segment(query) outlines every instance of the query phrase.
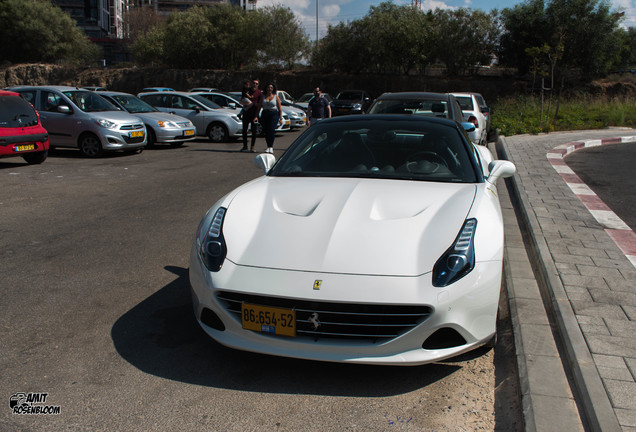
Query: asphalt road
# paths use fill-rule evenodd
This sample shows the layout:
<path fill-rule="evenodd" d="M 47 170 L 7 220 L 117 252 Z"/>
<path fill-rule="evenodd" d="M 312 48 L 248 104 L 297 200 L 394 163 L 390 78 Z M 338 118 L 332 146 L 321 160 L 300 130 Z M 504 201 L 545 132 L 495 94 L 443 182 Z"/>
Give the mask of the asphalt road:
<path fill-rule="evenodd" d="M 636 146 L 632 143 L 625 143 L 586 148 L 578 150 L 565 157 L 565 162 L 611 209 L 619 217 L 634 231 L 636 231 L 636 188 L 636 176 L 634 170 L 633 161 L 636 161 Z"/>
<path fill-rule="evenodd" d="M 514 355 L 505 299 L 500 315 L 500 340 L 495 350 L 482 349 L 450 361 L 418 367 L 382 367 L 321 363 L 265 356 L 226 349 L 207 337 L 197 326 L 191 310 L 188 286 L 188 258 L 191 240 L 199 221 L 210 205 L 237 185 L 263 174 L 252 163 L 253 155 L 238 152 L 240 143 L 220 144 L 196 141 L 179 148 L 158 148 L 135 155 L 116 154 L 97 159 L 84 159 L 74 150 L 57 151 L 40 166 L 28 166 L 20 160 L 0 159 L 0 215 L 2 222 L 0 240 L 0 386 L 5 408 L 0 410 L 0 430 L 7 431 L 154 431 L 189 430 L 241 431 L 280 430 L 292 431 L 475 430 L 521 430 Z M 60 415 L 14 415 L 9 408 L 9 398 L 17 392 L 48 392 L 47 404 L 61 407 Z M 298 132 L 278 136 L 275 153 L 281 154 Z M 257 150 L 264 150 L 264 139 L 258 139 Z"/>

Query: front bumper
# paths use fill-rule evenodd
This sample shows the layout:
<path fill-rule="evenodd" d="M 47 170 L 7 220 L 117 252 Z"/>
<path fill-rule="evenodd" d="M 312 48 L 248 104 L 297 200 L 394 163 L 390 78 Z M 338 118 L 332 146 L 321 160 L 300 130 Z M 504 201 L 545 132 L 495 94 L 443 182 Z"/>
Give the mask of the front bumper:
<path fill-rule="evenodd" d="M 471 273 L 453 285 L 441 289 L 432 287 L 430 273 L 417 277 L 400 277 L 313 273 L 238 266 L 226 260 L 222 269 L 216 273 L 209 272 L 201 262 L 194 245 L 190 261 L 190 279 L 194 312 L 199 323 L 205 332 L 223 345 L 242 350 L 280 356 L 323 361 L 395 365 L 418 365 L 441 360 L 467 352 L 489 341 L 495 332 L 502 271 L 502 262 L 478 263 Z M 277 336 L 243 329 L 240 319 L 228 312 L 215 295 L 220 291 L 258 294 L 288 299 L 302 299 L 323 302 L 357 303 L 403 305 L 421 305 L 431 307 L 432 313 L 414 328 L 387 341 L 356 340 L 332 338 L 296 337 Z M 424 350 L 423 345 L 442 330 L 452 331 L 461 336 L 462 342 L 449 347 Z M 206 309 L 214 313 L 223 323 L 222 330 L 216 329 L 200 320 Z M 321 290 L 313 290 L 315 280 L 322 280 Z"/>

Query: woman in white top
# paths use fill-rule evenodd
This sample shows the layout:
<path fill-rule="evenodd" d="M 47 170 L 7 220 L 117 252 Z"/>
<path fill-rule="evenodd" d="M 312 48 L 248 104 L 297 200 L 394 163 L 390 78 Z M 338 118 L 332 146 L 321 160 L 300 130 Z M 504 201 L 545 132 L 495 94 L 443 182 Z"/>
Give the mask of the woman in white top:
<path fill-rule="evenodd" d="M 264 90 L 262 102 L 262 110 L 259 121 L 261 123 L 265 137 L 267 146 L 266 153 L 273 153 L 273 147 L 275 136 L 277 126 L 283 121 L 283 115 L 280 98 L 277 95 L 276 86 L 273 84 L 268 84 Z"/>

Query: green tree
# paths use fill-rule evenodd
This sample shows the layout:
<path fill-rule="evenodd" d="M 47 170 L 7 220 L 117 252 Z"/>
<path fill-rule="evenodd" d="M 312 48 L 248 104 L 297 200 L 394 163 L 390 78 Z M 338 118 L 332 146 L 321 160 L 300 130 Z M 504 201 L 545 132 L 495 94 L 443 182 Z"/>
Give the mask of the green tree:
<path fill-rule="evenodd" d="M 285 8 L 281 6 L 267 7 L 262 10 L 258 10 L 256 14 L 248 13 L 251 23 L 251 30 L 257 32 L 258 50 L 258 62 L 265 66 L 281 66 L 287 69 L 292 69 L 295 63 L 308 53 L 309 45 L 309 39 L 300 22 L 289 8 Z"/>
<path fill-rule="evenodd" d="M 86 64 L 95 61 L 100 55 L 101 51 L 99 47 L 91 42 L 71 18 L 58 7 L 51 4 L 49 0 L 26 1 L 22 0 L 1 0 L 0 6 L 0 58 L 14 63 L 35 62 L 66 62 L 76 64 Z"/>
<path fill-rule="evenodd" d="M 473 70 L 478 65 L 488 64 L 491 56 L 495 51 L 499 32 L 496 16 L 481 11 L 468 9 L 448 10 L 438 10 L 434 14 L 434 21 L 437 28 L 437 36 L 435 44 L 437 48 L 436 53 L 437 59 L 444 63 L 449 75 L 460 75 Z"/>
<path fill-rule="evenodd" d="M 605 74 L 616 63 L 621 51 L 619 25 L 622 18 L 620 14 L 613 12 L 605 0 L 552 0 L 546 3 L 542 0 L 527 0 L 511 9 L 503 9 L 502 20 L 505 30 L 501 40 L 500 60 L 504 64 L 518 68 L 521 73 L 527 72 L 531 66 L 532 60 L 525 55 L 526 49 L 547 45 L 554 48 L 562 44 L 561 70 L 575 68 L 581 71 L 585 77 L 590 78 Z"/>

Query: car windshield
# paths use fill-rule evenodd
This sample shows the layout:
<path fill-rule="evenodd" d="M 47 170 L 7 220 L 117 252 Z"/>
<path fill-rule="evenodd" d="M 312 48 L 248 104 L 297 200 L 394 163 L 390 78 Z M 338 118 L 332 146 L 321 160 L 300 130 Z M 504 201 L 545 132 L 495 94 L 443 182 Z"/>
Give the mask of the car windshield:
<path fill-rule="evenodd" d="M 470 96 L 456 96 L 456 98 L 460 106 L 463 111 L 473 111 L 475 110 L 472 99 Z"/>
<path fill-rule="evenodd" d="M 38 121 L 36 113 L 30 103 L 18 96 L 0 96 L 0 128 L 9 128 L 33 126 L 38 124 Z"/>
<path fill-rule="evenodd" d="M 344 92 L 340 92 L 337 96 L 336 99 L 341 100 L 360 100 L 363 98 L 361 92 L 353 91 L 342 91 Z"/>
<path fill-rule="evenodd" d="M 297 101 L 298 102 L 307 102 L 313 98 L 313 93 L 305 93 L 307 94 L 303 94 Z"/>
<path fill-rule="evenodd" d="M 425 116 L 431 116 L 435 117 L 448 118 L 449 114 L 449 105 L 447 100 L 421 99 L 397 99 L 383 98 L 376 101 L 369 111 L 370 114 L 411 114 Z"/>
<path fill-rule="evenodd" d="M 82 90 L 66 91 L 62 93 L 69 98 L 79 109 L 85 112 L 116 111 L 118 110 L 118 108 L 94 92 Z"/>
<path fill-rule="evenodd" d="M 478 181 L 475 160 L 469 150 L 469 145 L 457 126 L 450 123 L 404 117 L 392 119 L 381 117 L 365 118 L 357 120 L 337 121 L 326 120 L 313 125 L 297 139 L 268 174 L 274 176 L 325 177 L 349 177 L 471 183 Z"/>
<path fill-rule="evenodd" d="M 127 111 L 130 113 L 135 113 L 154 112 L 158 111 L 158 110 L 142 100 L 132 95 L 112 95 L 111 97 L 123 107 Z"/>
<path fill-rule="evenodd" d="M 191 97 L 200 103 L 209 108 L 214 109 L 221 109 L 223 108 L 219 105 L 203 96 L 199 95 L 193 95 Z"/>

